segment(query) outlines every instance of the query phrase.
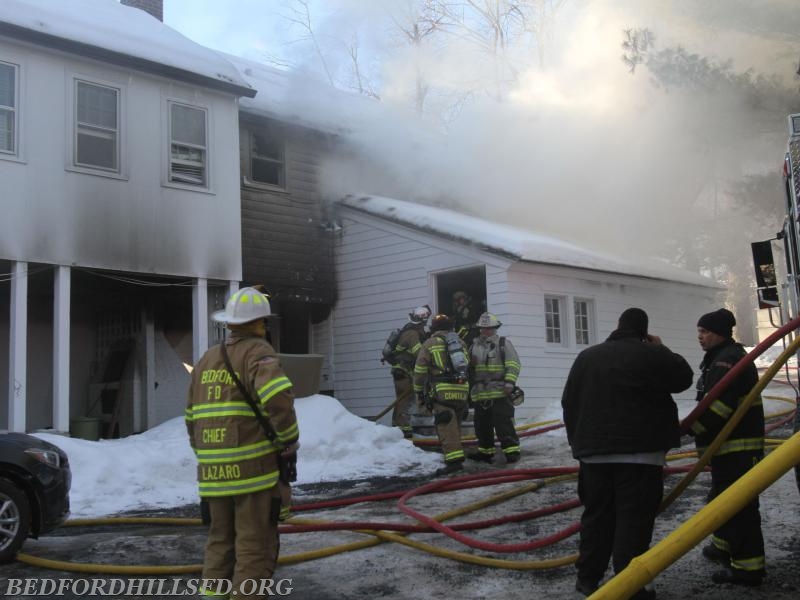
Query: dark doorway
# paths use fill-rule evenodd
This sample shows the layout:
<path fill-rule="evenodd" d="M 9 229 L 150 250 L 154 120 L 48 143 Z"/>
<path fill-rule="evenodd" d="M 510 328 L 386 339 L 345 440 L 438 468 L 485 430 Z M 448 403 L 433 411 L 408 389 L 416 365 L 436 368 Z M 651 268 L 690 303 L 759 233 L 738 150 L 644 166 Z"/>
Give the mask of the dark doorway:
<path fill-rule="evenodd" d="M 458 291 L 464 291 L 471 299 L 478 315 L 487 309 L 487 299 L 485 265 L 438 273 L 436 277 L 436 313 L 452 314 L 453 308 L 453 295 Z"/>

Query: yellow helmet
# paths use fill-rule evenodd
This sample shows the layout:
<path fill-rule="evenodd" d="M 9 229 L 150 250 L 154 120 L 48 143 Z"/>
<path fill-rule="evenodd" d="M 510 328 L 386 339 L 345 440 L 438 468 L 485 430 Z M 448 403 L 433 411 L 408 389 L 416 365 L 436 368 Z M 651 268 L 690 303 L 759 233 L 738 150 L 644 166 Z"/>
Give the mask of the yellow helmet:
<path fill-rule="evenodd" d="M 488 312 L 484 312 L 479 318 L 477 324 L 478 328 L 499 328 L 502 324 L 497 318 L 496 316 Z"/>

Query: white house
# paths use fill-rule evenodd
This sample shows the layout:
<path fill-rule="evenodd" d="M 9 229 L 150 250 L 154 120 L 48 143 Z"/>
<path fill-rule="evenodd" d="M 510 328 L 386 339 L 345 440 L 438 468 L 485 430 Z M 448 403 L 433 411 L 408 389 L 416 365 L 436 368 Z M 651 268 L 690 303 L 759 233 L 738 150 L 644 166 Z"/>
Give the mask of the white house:
<path fill-rule="evenodd" d="M 340 200 L 338 214 L 342 231 L 335 250 L 339 298 L 331 317 L 336 397 L 355 413 L 364 416 L 376 415 L 393 400 L 393 387 L 388 369 L 379 362 L 380 352 L 389 330 L 402 324 L 413 307 L 428 302 L 435 312 L 449 312 L 452 293 L 461 288 L 477 298 L 504 323 L 499 333 L 510 337 L 521 357 L 522 370 L 519 382 L 526 394 L 525 404 L 516 412 L 520 418 L 559 415 L 562 386 L 577 352 L 604 339 L 615 327 L 618 316 L 626 307 L 639 306 L 649 313 L 652 332 L 660 336 L 667 345 L 696 366 L 703 357 L 695 337 L 697 316 L 714 308 L 719 285 L 704 277 L 652 260 L 612 257 L 552 238 L 450 211 L 382 197 L 350 196 Z"/>
<path fill-rule="evenodd" d="M 242 279 L 238 97 L 256 95 L 233 65 L 218 54 L 187 39 L 147 13 L 111 0 L 74 0 L 54 2 L 3 0 L 0 6 L 0 202 L 0 428 L 22 431 L 48 427 L 66 432 L 72 419 L 91 411 L 107 413 L 122 433 L 141 430 L 181 413 L 187 377 L 173 348 L 189 345 L 195 359 L 208 347 L 208 315 Z"/>

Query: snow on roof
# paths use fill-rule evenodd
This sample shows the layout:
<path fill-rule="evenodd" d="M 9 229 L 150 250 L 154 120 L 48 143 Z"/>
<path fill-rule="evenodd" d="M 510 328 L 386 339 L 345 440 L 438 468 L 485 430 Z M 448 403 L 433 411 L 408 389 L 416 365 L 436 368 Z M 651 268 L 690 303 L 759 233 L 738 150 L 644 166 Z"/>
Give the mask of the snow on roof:
<path fill-rule="evenodd" d="M 378 101 L 337 89 L 299 70 L 287 71 L 247 59 L 223 53 L 219 53 L 236 67 L 250 86 L 258 91 L 256 98 L 241 98 L 240 108 L 245 112 L 267 116 L 332 133 L 339 133 L 352 128 L 356 122 L 363 118 L 365 113 L 378 110 Z"/>
<path fill-rule="evenodd" d="M 385 197 L 349 195 L 339 201 L 342 205 L 389 220 L 440 234 L 475 245 L 485 250 L 512 257 L 522 261 L 560 265 L 592 270 L 652 278 L 717 288 L 719 284 L 709 278 L 674 266 L 655 258 L 643 258 L 635 262 L 586 248 L 542 234 L 506 225 L 496 223 L 450 210 Z"/>
<path fill-rule="evenodd" d="M 5 23 L 40 34 L 94 47 L 170 67 L 222 83 L 244 88 L 249 87 L 235 67 L 216 52 L 192 41 L 140 9 L 122 5 L 116 0 L 61 0 L 44 2 L 40 0 L 1 0 L 0 5 L 0 24 Z"/>

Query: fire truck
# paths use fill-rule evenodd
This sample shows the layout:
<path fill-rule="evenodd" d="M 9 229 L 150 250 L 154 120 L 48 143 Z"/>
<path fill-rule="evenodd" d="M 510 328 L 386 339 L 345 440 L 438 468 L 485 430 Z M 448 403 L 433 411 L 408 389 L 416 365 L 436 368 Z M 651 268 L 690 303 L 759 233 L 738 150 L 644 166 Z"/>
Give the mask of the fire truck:
<path fill-rule="evenodd" d="M 785 216 L 782 230 L 778 234 L 778 240 L 782 238 L 786 265 L 786 279 L 784 299 L 788 312 L 785 316 L 786 321 L 800 315 L 799 301 L 800 297 L 800 247 L 797 242 L 800 238 L 800 169 L 800 114 L 790 114 L 788 118 L 789 139 L 784 159 L 783 172 L 785 195 Z M 759 271 L 770 275 L 769 267 L 765 270 L 759 268 L 759 260 L 754 246 L 754 257 L 756 265 L 756 276 L 759 289 L 759 306 L 780 304 L 774 265 L 771 272 L 772 278 L 767 277 L 759 281 Z M 795 413 L 794 432 L 800 431 L 800 408 Z M 795 469 L 798 486 L 800 490 L 800 463 Z M 768 290 L 774 286 L 775 290 Z"/>

